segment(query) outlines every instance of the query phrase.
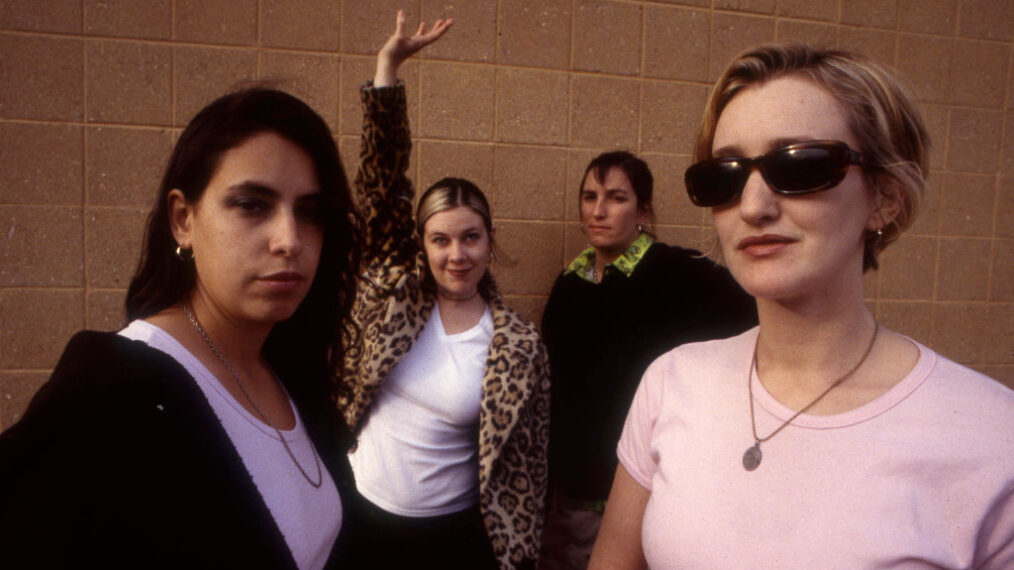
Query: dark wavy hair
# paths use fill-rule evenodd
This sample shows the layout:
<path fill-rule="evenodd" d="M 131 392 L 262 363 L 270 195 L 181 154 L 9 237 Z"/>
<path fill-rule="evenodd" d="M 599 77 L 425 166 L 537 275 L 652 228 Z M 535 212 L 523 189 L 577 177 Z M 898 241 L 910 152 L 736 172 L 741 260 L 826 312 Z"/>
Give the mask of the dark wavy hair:
<path fill-rule="evenodd" d="M 171 231 L 167 196 L 172 189 L 180 189 L 189 205 L 198 203 L 226 152 L 256 135 L 271 132 L 291 141 L 312 159 L 322 195 L 321 216 L 323 239 L 318 268 L 309 292 L 293 315 L 273 328 L 262 351 L 276 369 L 307 374 L 322 381 L 339 372 L 343 352 L 341 333 L 349 324 L 346 319 L 354 298 L 355 272 L 359 262 L 359 222 L 354 212 L 347 179 L 330 129 L 319 115 L 300 99 L 278 90 L 256 86 L 222 96 L 201 110 L 184 129 L 171 155 L 146 227 L 140 260 L 127 292 L 126 313 L 128 321 L 151 316 L 184 300 L 197 285 L 194 262 L 181 260 L 174 254 L 177 244 Z"/>
<path fill-rule="evenodd" d="M 653 176 L 646 162 L 628 151 L 618 150 L 603 153 L 592 159 L 587 166 L 579 184 L 579 205 L 585 182 L 590 172 L 599 184 L 604 184 L 605 178 L 611 169 L 616 168 L 623 172 L 627 177 L 635 193 L 638 210 L 645 211 L 649 214 L 649 228 L 644 232 L 654 237 L 655 216 L 652 203 L 653 195 Z"/>

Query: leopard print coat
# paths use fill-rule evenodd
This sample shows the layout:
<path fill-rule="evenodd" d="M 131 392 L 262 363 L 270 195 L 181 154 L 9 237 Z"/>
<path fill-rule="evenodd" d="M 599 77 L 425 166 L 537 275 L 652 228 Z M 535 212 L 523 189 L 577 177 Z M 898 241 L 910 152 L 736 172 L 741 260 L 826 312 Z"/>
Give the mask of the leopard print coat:
<path fill-rule="evenodd" d="M 344 359 L 343 380 L 335 397 L 349 427 L 358 434 L 378 389 L 391 370 L 412 347 L 435 308 L 435 294 L 424 284 L 426 266 L 414 227 L 412 208 L 413 188 L 406 175 L 411 148 L 404 85 L 386 88 L 364 87 L 361 92 L 365 109 L 360 164 L 355 183 L 365 225 L 363 260 L 352 317 L 358 329 Z M 491 279 L 483 279 L 491 284 L 481 289 L 493 315 L 494 329 L 483 377 L 479 430 L 479 481 L 480 507 L 488 534 L 501 569 L 533 567 L 539 551 L 547 483 L 547 453 L 549 430 L 549 377 L 547 352 L 535 327 L 506 306 Z"/>

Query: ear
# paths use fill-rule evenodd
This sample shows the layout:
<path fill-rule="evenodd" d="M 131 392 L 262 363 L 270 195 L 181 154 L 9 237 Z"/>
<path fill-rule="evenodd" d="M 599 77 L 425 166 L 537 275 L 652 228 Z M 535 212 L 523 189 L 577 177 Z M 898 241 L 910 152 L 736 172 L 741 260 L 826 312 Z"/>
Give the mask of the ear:
<path fill-rule="evenodd" d="M 901 210 L 903 205 L 903 199 L 901 190 L 894 184 L 888 184 L 883 187 L 876 189 L 873 201 L 873 208 L 867 221 L 866 228 L 871 231 L 875 231 L 886 227 L 897 217 Z"/>
<path fill-rule="evenodd" d="M 643 225 L 647 225 L 651 221 L 652 209 L 651 205 L 646 203 L 639 208 L 638 217 L 638 223 Z"/>
<path fill-rule="evenodd" d="M 193 224 L 193 218 L 194 210 L 192 206 L 188 204 L 181 190 L 177 189 L 172 189 L 167 196 L 167 208 L 170 228 L 177 243 L 179 245 L 185 249 L 191 249 L 191 236 Z"/>

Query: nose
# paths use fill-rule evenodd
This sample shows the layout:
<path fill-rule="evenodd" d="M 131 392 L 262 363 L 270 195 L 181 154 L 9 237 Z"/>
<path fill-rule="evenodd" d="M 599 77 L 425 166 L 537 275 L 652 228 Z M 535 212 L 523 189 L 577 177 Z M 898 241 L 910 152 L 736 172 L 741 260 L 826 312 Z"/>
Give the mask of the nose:
<path fill-rule="evenodd" d="M 594 218 L 598 219 L 602 219 L 606 217 L 606 201 L 602 198 L 597 198 L 592 213 Z"/>
<path fill-rule="evenodd" d="M 449 260 L 453 262 L 461 262 L 465 260 L 464 248 L 462 244 L 459 240 L 452 240 L 449 250 Z"/>
<path fill-rule="evenodd" d="M 294 257 L 298 255 L 302 248 L 302 241 L 300 235 L 300 227 L 295 213 L 290 211 L 282 211 L 277 215 L 272 227 L 269 245 L 272 253 L 277 253 L 289 257 Z"/>
<path fill-rule="evenodd" d="M 778 195 L 770 188 L 759 170 L 754 169 L 747 180 L 738 203 L 739 212 L 742 219 L 752 225 L 762 225 L 776 219 L 780 212 Z"/>

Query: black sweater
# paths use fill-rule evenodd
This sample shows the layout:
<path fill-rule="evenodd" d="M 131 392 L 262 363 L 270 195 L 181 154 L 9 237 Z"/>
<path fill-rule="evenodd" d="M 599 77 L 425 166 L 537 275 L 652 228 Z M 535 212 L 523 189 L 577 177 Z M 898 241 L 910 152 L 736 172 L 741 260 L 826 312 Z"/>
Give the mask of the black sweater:
<path fill-rule="evenodd" d="M 544 312 L 543 335 L 549 351 L 552 382 L 550 455 L 550 474 L 555 490 L 578 500 L 606 500 L 617 464 L 616 447 L 631 400 L 646 367 L 661 354 L 683 343 L 732 336 L 757 324 L 756 308 L 752 298 L 741 289 L 726 269 L 692 251 L 656 242 L 648 249 L 629 277 L 609 265 L 600 284 L 591 283 L 573 272 L 560 275 L 555 283 Z"/>
<path fill-rule="evenodd" d="M 144 344 L 111 333 L 81 332 L 70 341 L 50 380 L 33 399 L 21 421 L 0 435 L 0 559 L 4 568 L 296 568 L 296 564 L 272 516 L 230 440 L 198 386 L 182 366 L 167 355 Z M 323 462 L 345 499 L 352 477 L 343 452 L 342 422 L 331 411 L 326 396 L 309 398 L 307 371 L 279 371 L 279 377 L 297 380 L 286 384 Z M 331 565 L 337 564 L 338 554 L 333 551 Z"/>

